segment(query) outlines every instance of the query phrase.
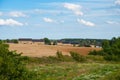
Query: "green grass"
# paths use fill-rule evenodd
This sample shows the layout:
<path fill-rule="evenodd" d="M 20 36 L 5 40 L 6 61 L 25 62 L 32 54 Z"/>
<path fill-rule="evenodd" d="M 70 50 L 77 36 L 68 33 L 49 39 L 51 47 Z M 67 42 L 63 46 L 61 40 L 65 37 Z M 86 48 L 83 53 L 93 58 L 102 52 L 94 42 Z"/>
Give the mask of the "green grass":
<path fill-rule="evenodd" d="M 105 63 L 107 64 L 99 63 L 84 63 L 68 62 L 61 62 L 61 63 L 45 64 L 41 64 L 31 65 L 33 66 L 29 67 L 29 70 L 33 71 L 36 74 L 35 79 L 36 80 L 102 80 L 103 78 L 104 77 L 109 75 L 118 70 L 120 70 L 120 64 L 116 64 L 108 63 L 109 64 Z"/>
<path fill-rule="evenodd" d="M 120 80 L 120 70 L 117 70 L 112 73 L 107 75 L 103 78 L 101 79 L 104 80 Z"/>
<path fill-rule="evenodd" d="M 104 60 L 102 56 L 93 56 L 89 55 L 87 56 L 83 56 L 86 60 L 83 62 L 74 60 L 71 56 L 64 56 L 60 54 L 61 55 L 60 57 L 56 56 L 44 57 L 39 58 L 27 57 L 23 57 L 25 63 L 27 63 L 27 67 L 30 71 L 31 72 L 33 73 L 34 80 L 110 80 L 109 76 L 110 76 L 112 80 L 118 80 L 120 79 L 115 79 L 120 77 L 118 74 L 120 73 L 120 66 L 119 62 L 108 62 Z M 119 73 L 117 72 L 118 70 L 119 72 Z M 117 76 L 114 76 L 115 75 Z"/>
<path fill-rule="evenodd" d="M 90 70 L 90 72 L 83 74 L 75 78 L 74 80 L 103 80 L 100 78 L 102 78 L 108 75 L 109 74 L 113 73 L 115 71 L 119 70 L 120 68 L 119 69 L 120 65 L 116 64 L 99 64 L 99 66 L 96 65 L 95 67 Z"/>

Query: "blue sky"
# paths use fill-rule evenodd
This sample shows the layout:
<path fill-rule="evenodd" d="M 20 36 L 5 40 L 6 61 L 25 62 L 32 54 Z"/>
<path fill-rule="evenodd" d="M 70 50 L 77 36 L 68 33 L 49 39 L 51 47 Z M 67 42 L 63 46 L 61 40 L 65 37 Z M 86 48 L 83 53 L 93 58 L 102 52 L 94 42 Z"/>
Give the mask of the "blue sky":
<path fill-rule="evenodd" d="M 4 39 L 23 38 L 38 38 L 36 39 L 47 37 L 51 39 L 71 38 L 84 38 L 111 39 L 112 37 L 116 37 L 120 36 L 120 0 L 0 0 L 0 39 Z"/>

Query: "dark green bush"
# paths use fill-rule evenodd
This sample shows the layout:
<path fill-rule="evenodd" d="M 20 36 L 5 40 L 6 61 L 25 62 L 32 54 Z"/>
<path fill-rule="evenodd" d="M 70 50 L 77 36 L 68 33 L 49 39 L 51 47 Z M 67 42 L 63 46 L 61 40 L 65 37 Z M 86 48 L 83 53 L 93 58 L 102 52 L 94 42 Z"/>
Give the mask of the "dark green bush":
<path fill-rule="evenodd" d="M 103 41 L 102 46 L 102 50 L 98 51 L 94 51 L 96 50 L 89 52 L 89 55 L 99 55 L 104 56 L 104 59 L 108 61 L 120 61 L 120 57 L 119 59 L 120 55 L 120 38 L 114 38 L 110 40 L 107 40 Z"/>
<path fill-rule="evenodd" d="M 57 58 L 61 61 L 64 61 L 64 56 L 61 51 L 57 51 L 56 54 Z"/>
<path fill-rule="evenodd" d="M 70 62 L 74 60 L 70 57 L 72 56 L 67 55 L 63 55 L 61 51 L 57 51 L 56 53 L 56 57 L 58 61 L 61 61 Z"/>
<path fill-rule="evenodd" d="M 95 50 L 91 51 L 90 50 L 89 55 L 98 55 L 98 52 Z"/>
<path fill-rule="evenodd" d="M 29 76 L 32 74 L 26 69 L 25 65 L 24 65 L 22 60 L 23 60 L 21 57 L 21 55 L 16 53 L 15 51 L 9 51 L 8 49 L 8 45 L 6 44 L 0 44 L 0 79 L 3 80 L 28 80 L 32 79 L 32 76 Z"/>
<path fill-rule="evenodd" d="M 84 62 L 86 60 L 85 56 L 83 56 L 76 52 L 70 52 L 71 57 L 76 61 L 79 62 Z"/>
<path fill-rule="evenodd" d="M 91 52 L 90 50 L 89 55 L 97 55 L 104 56 L 105 54 L 106 53 L 102 50 L 98 51 L 94 50 L 92 51 Z"/>
<path fill-rule="evenodd" d="M 106 54 L 104 57 L 105 60 L 110 61 L 120 61 L 120 56 L 112 54 L 113 55 Z"/>

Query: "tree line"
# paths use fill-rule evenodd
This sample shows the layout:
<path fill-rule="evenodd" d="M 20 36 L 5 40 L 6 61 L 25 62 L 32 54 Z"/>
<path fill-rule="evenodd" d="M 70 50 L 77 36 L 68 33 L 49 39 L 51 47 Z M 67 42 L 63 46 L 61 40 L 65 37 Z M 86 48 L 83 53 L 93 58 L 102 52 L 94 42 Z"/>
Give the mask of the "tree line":
<path fill-rule="evenodd" d="M 102 43 L 102 50 L 98 51 L 94 51 L 96 50 L 90 52 L 89 55 L 99 55 L 105 57 L 103 58 L 109 61 L 120 61 L 120 37 L 116 38 L 115 37 L 110 40 L 104 40 Z"/>
<path fill-rule="evenodd" d="M 90 45 L 100 46 L 101 47 L 102 46 L 102 42 L 105 40 L 106 40 L 108 39 L 73 39 L 75 38 L 71 39 L 71 38 L 66 39 L 54 40 L 55 39 L 52 40 L 48 38 L 43 38 L 43 40 L 44 44 L 49 45 L 57 45 L 57 43 L 70 44 L 75 45 L 73 46 L 77 45 L 79 47 L 84 47 L 82 46 L 86 47 L 90 47 Z M 7 39 L 5 40 L 0 40 L 7 43 L 17 43 L 20 41 L 17 39 Z M 108 41 L 109 41 L 110 40 L 108 40 Z"/>
<path fill-rule="evenodd" d="M 0 40 L 1 42 L 8 43 L 18 43 L 18 39 L 7 39 L 3 40 Z"/>

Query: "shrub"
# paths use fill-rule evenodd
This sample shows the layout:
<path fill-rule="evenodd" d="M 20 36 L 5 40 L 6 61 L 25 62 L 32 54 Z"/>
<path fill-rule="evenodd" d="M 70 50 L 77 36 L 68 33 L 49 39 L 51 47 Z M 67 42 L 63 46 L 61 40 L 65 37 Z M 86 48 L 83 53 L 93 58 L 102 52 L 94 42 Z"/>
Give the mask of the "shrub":
<path fill-rule="evenodd" d="M 112 54 L 113 55 L 106 54 L 104 57 L 105 60 L 110 61 L 120 61 L 120 57 L 119 59 L 120 56 Z"/>
<path fill-rule="evenodd" d="M 103 56 L 97 55 L 96 56 L 92 55 L 87 55 L 86 58 L 87 60 L 91 62 L 91 61 L 94 62 L 100 62 L 103 61 L 101 62 L 105 61 Z"/>
<path fill-rule="evenodd" d="M 84 56 L 81 55 L 76 52 L 70 52 L 71 57 L 76 61 L 79 62 L 84 62 L 86 60 Z"/>
<path fill-rule="evenodd" d="M 46 64 L 45 63 L 49 64 L 58 63 L 60 61 L 54 56 L 50 56 L 48 57 L 44 57 L 38 58 L 39 62 L 40 63 Z"/>
<path fill-rule="evenodd" d="M 32 74 L 28 72 L 30 71 L 28 71 L 23 63 L 22 59 L 20 54 L 18 54 L 14 51 L 9 51 L 8 49 L 8 45 L 6 44 L 0 44 L 0 79 L 3 80 L 30 80 L 32 76 L 29 76 Z"/>
<path fill-rule="evenodd" d="M 53 41 L 53 45 L 57 45 L 57 41 Z"/>
<path fill-rule="evenodd" d="M 57 58 L 61 61 L 64 61 L 64 56 L 61 51 L 57 51 L 56 54 Z"/>
<path fill-rule="evenodd" d="M 102 50 L 98 51 L 94 50 L 92 51 L 91 52 L 90 50 L 89 55 L 97 55 L 104 56 L 105 54 L 106 53 Z"/>
<path fill-rule="evenodd" d="M 90 55 L 97 55 L 98 54 L 96 50 L 92 50 L 94 51 L 90 51 L 89 54 Z"/>

